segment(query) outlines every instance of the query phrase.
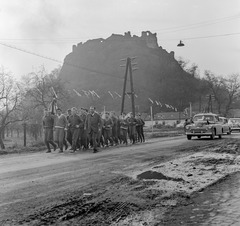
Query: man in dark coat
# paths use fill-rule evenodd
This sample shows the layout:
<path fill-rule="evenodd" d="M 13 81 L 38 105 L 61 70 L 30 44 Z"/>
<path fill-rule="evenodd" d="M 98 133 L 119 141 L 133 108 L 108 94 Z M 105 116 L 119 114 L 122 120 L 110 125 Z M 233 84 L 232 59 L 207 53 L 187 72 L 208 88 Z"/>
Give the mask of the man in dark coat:
<path fill-rule="evenodd" d="M 80 111 L 80 117 L 82 120 L 84 124 L 83 128 L 83 132 L 79 134 L 81 135 L 79 137 L 80 143 L 83 147 L 82 146 L 83 150 L 87 150 L 88 148 L 88 142 L 89 144 L 88 139 L 87 132 L 85 127 L 86 119 L 88 112 L 88 110 L 84 108 L 81 108 Z"/>
<path fill-rule="evenodd" d="M 130 117 L 128 118 L 129 130 L 129 135 L 130 141 L 133 143 L 131 144 L 135 144 L 135 140 L 136 128 L 137 121 L 135 117 L 133 117 L 133 113 L 131 112 L 129 113 Z"/>
<path fill-rule="evenodd" d="M 79 136 L 82 136 L 84 124 L 82 119 L 81 119 L 79 115 L 77 115 L 77 110 L 74 106 L 72 109 L 72 114 L 69 118 L 69 126 L 72 136 L 72 152 L 74 152 L 76 151 L 79 138 Z M 81 149 L 81 144 L 80 147 Z"/>
<path fill-rule="evenodd" d="M 110 114 L 110 118 L 111 118 L 113 122 L 112 131 L 112 138 L 115 143 L 115 145 L 118 145 L 119 141 L 118 143 L 118 118 L 116 116 L 114 111 L 113 110 Z"/>
<path fill-rule="evenodd" d="M 67 130 L 67 135 L 66 139 L 70 144 L 71 146 L 72 144 L 72 136 L 71 131 L 69 126 Z M 72 110 L 70 109 L 69 109 L 67 111 L 67 117 L 66 117 L 69 123 L 69 119 L 72 114 Z"/>
<path fill-rule="evenodd" d="M 136 126 L 137 138 L 138 142 L 145 142 L 145 138 L 143 132 L 143 127 L 145 123 L 141 118 L 141 115 L 139 114 L 137 114 L 136 118 L 137 122 Z"/>
<path fill-rule="evenodd" d="M 143 141 L 144 143 L 145 141 L 144 131 L 143 128 L 145 124 L 144 120 L 141 118 L 141 114 L 139 114 L 139 120 L 142 122 L 140 127 L 140 131 Z"/>
<path fill-rule="evenodd" d="M 123 142 L 123 143 L 127 145 L 128 143 L 127 139 L 128 127 L 128 118 L 127 120 L 126 115 L 127 114 L 123 113 L 122 114 L 119 121 L 120 121 L 120 135 L 121 139 Z"/>
<path fill-rule="evenodd" d="M 109 112 L 107 112 L 106 111 L 105 116 L 103 120 L 103 134 L 106 148 L 107 146 L 108 148 L 109 142 L 111 146 L 112 144 L 113 146 L 112 132 L 112 128 L 114 124 L 112 120 L 109 116 Z"/>
<path fill-rule="evenodd" d="M 44 137 L 44 141 L 47 147 L 47 153 L 49 153 L 51 152 L 50 143 L 53 147 L 55 152 L 57 145 L 53 140 L 53 132 L 54 122 L 54 118 L 50 111 L 47 110 L 49 109 L 45 109 L 43 120 Z"/>
<path fill-rule="evenodd" d="M 92 140 L 93 146 L 93 153 L 94 153 L 98 152 L 97 147 L 97 143 L 98 133 L 102 123 L 100 115 L 95 111 L 95 107 L 91 106 L 90 109 L 89 113 L 86 118 L 85 127 L 89 136 L 90 140 Z"/>

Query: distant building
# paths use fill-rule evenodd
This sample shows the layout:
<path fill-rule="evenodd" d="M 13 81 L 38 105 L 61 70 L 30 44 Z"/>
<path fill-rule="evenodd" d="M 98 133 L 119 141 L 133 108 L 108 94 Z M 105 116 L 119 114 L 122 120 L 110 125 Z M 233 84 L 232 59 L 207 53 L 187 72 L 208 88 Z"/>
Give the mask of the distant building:
<path fill-rule="evenodd" d="M 155 120 L 180 120 L 178 119 L 182 120 L 186 118 L 186 117 L 183 112 L 161 112 L 163 113 L 159 113 L 155 114 L 154 119 Z"/>

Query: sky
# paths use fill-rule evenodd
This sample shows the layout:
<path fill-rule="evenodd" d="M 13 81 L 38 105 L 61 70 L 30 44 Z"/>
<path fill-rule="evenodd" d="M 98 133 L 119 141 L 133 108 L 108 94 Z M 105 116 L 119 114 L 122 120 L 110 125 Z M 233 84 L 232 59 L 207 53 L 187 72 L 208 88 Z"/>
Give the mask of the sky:
<path fill-rule="evenodd" d="M 58 60 L 62 62 L 67 54 L 72 51 L 72 45 L 96 38 L 106 38 L 113 34 L 123 34 L 128 30 L 133 35 L 140 36 L 142 31 L 150 31 L 157 34 L 158 44 L 169 52 L 174 51 L 176 60 L 180 57 L 189 61 L 189 66 L 193 63 L 198 64 L 201 76 L 208 69 L 217 75 L 227 76 L 235 73 L 240 73 L 240 0 L 0 0 L 0 65 L 13 74 L 17 78 L 37 70 L 43 64 L 49 73 L 61 63 L 48 60 L 25 52 L 30 52 Z M 180 39 L 184 42 L 185 47 L 176 47 Z"/>

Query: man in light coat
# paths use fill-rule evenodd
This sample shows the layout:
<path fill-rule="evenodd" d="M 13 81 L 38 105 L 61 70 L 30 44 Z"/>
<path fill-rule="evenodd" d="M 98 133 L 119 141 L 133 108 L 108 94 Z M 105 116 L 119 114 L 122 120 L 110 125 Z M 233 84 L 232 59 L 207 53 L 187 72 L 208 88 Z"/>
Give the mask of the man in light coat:
<path fill-rule="evenodd" d="M 59 107 L 56 112 L 57 112 L 57 115 L 55 116 L 54 125 L 55 135 L 55 139 L 54 139 L 60 149 L 59 153 L 63 152 L 63 145 L 65 142 L 65 130 L 67 130 L 68 121 L 67 120 L 64 114 L 62 114 L 62 111 Z"/>

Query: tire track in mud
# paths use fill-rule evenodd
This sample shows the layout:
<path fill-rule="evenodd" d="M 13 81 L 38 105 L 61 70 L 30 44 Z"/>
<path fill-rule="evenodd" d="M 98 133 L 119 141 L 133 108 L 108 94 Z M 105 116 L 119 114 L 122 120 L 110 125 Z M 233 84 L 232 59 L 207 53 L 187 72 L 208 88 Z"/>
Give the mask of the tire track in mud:
<path fill-rule="evenodd" d="M 27 225 L 25 224 L 34 225 L 50 225 L 54 224 L 59 225 L 59 224 L 64 225 L 64 222 L 69 222 L 70 225 L 109 225 L 113 222 L 118 221 L 132 213 L 144 209 L 139 205 L 132 202 L 128 202 L 126 198 L 122 200 L 115 200 L 109 195 L 109 191 L 105 191 L 104 187 L 110 184 L 110 190 L 117 186 L 121 187 L 131 185 L 131 180 L 126 177 L 119 176 L 112 180 L 107 182 L 104 186 L 102 184 L 101 192 L 99 192 L 99 187 L 94 188 L 95 191 L 89 196 L 85 197 L 83 191 L 80 196 L 73 196 L 69 199 L 60 204 L 43 208 L 30 214 L 23 219 L 17 222 L 20 224 Z M 133 182 L 132 184 L 134 187 L 135 185 Z M 116 187 L 115 190 L 117 192 Z"/>

